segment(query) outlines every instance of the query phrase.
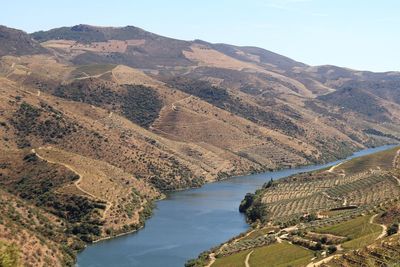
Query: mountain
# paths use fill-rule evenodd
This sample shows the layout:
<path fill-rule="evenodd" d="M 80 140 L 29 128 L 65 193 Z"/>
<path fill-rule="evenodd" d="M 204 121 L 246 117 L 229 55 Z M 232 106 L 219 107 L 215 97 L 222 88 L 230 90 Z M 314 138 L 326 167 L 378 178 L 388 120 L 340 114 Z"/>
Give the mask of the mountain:
<path fill-rule="evenodd" d="M 37 32 L 32 34 L 33 38 L 43 43 L 45 47 L 52 48 L 58 51 L 70 51 L 75 53 L 67 52 L 66 57 L 72 57 L 71 61 L 76 64 L 110 63 L 127 65 L 132 67 L 145 68 L 152 68 L 160 65 L 187 66 L 192 63 L 183 56 L 182 51 L 189 49 L 190 42 L 176 40 L 164 37 L 148 32 L 136 27 L 130 26 L 120 28 L 108 27 L 96 27 L 88 25 L 77 25 L 72 27 L 64 27 L 55 29 L 45 32 Z"/>
<path fill-rule="evenodd" d="M 42 54 L 47 53 L 46 49 L 41 46 L 38 42 L 34 40 L 26 33 L 22 31 L 10 28 L 0 25 L 0 41 L 1 45 L 0 50 L 0 56 L 13 55 L 19 56 L 23 55 Z"/>
<path fill-rule="evenodd" d="M 45 252 L 56 243 L 57 257 L 51 257 L 53 266 L 73 264 L 74 254 L 84 243 L 132 231 L 140 228 L 151 212 L 153 201 L 163 197 L 164 192 L 198 186 L 231 176 L 330 161 L 344 157 L 362 148 L 397 142 L 400 137 L 399 116 L 400 108 L 398 89 L 400 74 L 396 72 L 382 73 L 365 72 L 330 66 L 310 66 L 260 48 L 208 43 L 200 40 L 184 41 L 160 36 L 132 26 L 118 28 L 78 25 L 29 34 L 0 26 L 0 111 L 0 146 L 1 150 L 0 189 L 4 194 L 4 200 L 13 203 L 4 214 L 0 226 L 18 232 L 47 242 L 36 246 Z M 9 234 L 0 236 L 1 240 L 14 241 L 22 252 L 31 250 L 22 239 Z M 46 227 L 29 224 L 28 210 L 40 217 Z M 24 262 L 44 259 L 27 253 Z M 54 234 L 47 232 L 44 228 L 53 228 Z M 18 218 L 12 214 L 13 208 L 18 212 Z"/>

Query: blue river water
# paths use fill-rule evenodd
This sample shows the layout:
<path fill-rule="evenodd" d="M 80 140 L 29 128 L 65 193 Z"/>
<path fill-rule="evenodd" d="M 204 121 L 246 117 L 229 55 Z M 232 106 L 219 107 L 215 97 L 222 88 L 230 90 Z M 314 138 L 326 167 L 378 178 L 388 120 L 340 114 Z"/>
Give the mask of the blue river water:
<path fill-rule="evenodd" d="M 344 160 L 328 163 L 329 164 L 316 165 L 259 174 L 230 178 L 226 180 L 207 184 L 200 188 L 169 193 L 166 199 L 157 202 L 157 206 L 152 217 L 146 222 L 146 226 L 138 232 L 115 238 L 90 245 L 78 255 L 78 267 L 123 267 L 127 266 L 150 267 L 174 267 L 183 266 L 188 259 L 197 257 L 199 253 L 219 244 L 248 229 L 249 227 L 243 215 L 238 212 L 239 205 L 246 193 L 253 192 L 272 178 L 275 180 L 302 172 L 315 170 L 335 165 Z M 375 148 L 367 149 L 357 152 L 345 160 L 388 149 L 394 146 L 383 146 Z"/>

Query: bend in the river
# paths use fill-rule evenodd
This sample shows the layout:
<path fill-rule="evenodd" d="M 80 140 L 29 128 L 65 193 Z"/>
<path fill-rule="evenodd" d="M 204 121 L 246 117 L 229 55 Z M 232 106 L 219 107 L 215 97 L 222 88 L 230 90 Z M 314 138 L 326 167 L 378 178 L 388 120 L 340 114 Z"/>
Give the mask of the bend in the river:
<path fill-rule="evenodd" d="M 219 244 L 248 229 L 244 216 L 238 212 L 238 206 L 246 193 L 253 192 L 271 178 L 278 179 L 301 172 L 310 171 L 333 166 L 343 161 L 342 160 L 322 165 L 316 165 L 259 174 L 231 178 L 223 181 L 207 184 L 200 188 L 170 193 L 166 199 L 159 201 L 152 217 L 146 223 L 145 228 L 135 233 L 97 243 L 89 246 L 78 256 L 78 267 L 94 267 L 107 266 L 120 267 L 125 266 L 156 267 L 174 267 L 183 266 L 188 259 L 196 257 L 199 253 Z M 376 148 L 363 150 L 356 153 L 345 160 L 388 149 L 393 146 L 384 146 Z"/>

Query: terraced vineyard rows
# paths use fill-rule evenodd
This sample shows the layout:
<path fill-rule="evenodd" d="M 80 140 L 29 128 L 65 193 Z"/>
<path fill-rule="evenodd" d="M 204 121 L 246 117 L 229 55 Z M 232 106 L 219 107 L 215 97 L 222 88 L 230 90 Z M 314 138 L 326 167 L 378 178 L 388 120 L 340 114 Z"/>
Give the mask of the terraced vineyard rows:
<path fill-rule="evenodd" d="M 200 264 L 206 262 L 211 266 L 305 266 L 309 267 L 324 266 L 340 267 L 347 266 L 398 266 L 392 264 L 400 262 L 400 234 L 393 233 L 396 238 L 387 237 L 389 228 L 400 221 L 400 188 L 396 166 L 399 147 L 352 160 L 328 169 L 298 174 L 276 181 L 270 181 L 254 194 L 247 194 L 241 205 L 249 219 L 253 218 L 254 228 L 247 233 L 232 239 L 199 259 L 196 264 L 187 266 L 205 266 Z M 281 251 L 274 251 L 278 246 Z"/>
<path fill-rule="evenodd" d="M 293 215 L 316 211 L 325 208 L 333 208 L 337 206 L 337 203 L 333 200 L 330 199 L 321 193 L 317 193 L 307 197 L 286 200 L 274 203 L 273 202 L 268 211 L 270 214 L 270 218 L 284 218 L 289 217 Z"/>
<path fill-rule="evenodd" d="M 388 199 L 392 199 L 396 197 L 400 194 L 400 188 L 397 180 L 389 170 L 378 168 L 374 169 L 364 170 L 360 172 L 346 175 L 343 169 L 336 169 L 333 171 L 320 171 L 297 175 L 275 183 L 274 185 L 263 190 L 262 195 L 262 201 L 268 220 L 286 220 L 299 215 L 325 210 L 368 205 L 379 203 Z M 387 161 L 392 160 L 388 156 Z"/>
<path fill-rule="evenodd" d="M 251 239 L 246 239 L 237 241 L 220 248 L 222 249 L 217 254 L 218 257 L 222 256 L 226 256 L 237 252 L 253 248 L 258 247 L 269 245 L 275 242 L 276 242 L 276 240 L 274 236 L 266 235 Z"/>
<path fill-rule="evenodd" d="M 360 250 L 353 251 L 342 255 L 342 256 L 335 258 L 322 266 L 326 267 L 355 266 L 398 266 L 400 259 L 400 240 L 398 236 L 394 236 L 383 241 L 379 241 L 375 244 L 371 246 L 366 247 Z"/>

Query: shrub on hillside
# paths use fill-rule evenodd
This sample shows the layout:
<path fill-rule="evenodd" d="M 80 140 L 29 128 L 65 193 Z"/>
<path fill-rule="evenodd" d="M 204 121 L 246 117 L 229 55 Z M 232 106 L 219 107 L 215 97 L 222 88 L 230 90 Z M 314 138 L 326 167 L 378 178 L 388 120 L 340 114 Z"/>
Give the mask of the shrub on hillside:
<path fill-rule="evenodd" d="M 391 225 L 387 230 L 387 235 L 389 236 L 395 234 L 397 234 L 399 230 L 399 224 L 395 223 Z"/>
<path fill-rule="evenodd" d="M 304 133 L 304 130 L 289 119 L 275 112 L 265 110 L 255 105 L 251 105 L 243 101 L 237 97 L 233 97 L 225 88 L 214 86 L 208 81 L 195 80 L 182 78 L 175 78 L 167 81 L 170 85 L 182 91 L 196 96 L 220 108 L 247 119 L 253 122 L 268 126 L 288 134 L 295 135 L 300 135 Z"/>
<path fill-rule="evenodd" d="M 97 106 L 116 112 L 137 124 L 144 127 L 149 127 L 157 117 L 162 107 L 162 103 L 157 92 L 152 88 L 140 85 L 125 85 L 121 86 L 111 83 L 102 82 L 93 79 L 89 79 L 84 81 L 78 81 L 65 85 L 61 85 L 54 90 L 54 95 L 64 98 L 79 102 L 82 102 Z"/>
<path fill-rule="evenodd" d="M 20 266 L 20 251 L 16 244 L 7 244 L 2 241 L 0 241 L 0 266 L 3 267 L 9 267 Z"/>
<path fill-rule="evenodd" d="M 241 202 L 239 208 L 239 212 L 243 213 L 247 211 L 253 203 L 255 195 L 251 193 L 247 193 L 245 196 L 245 197 Z"/>

